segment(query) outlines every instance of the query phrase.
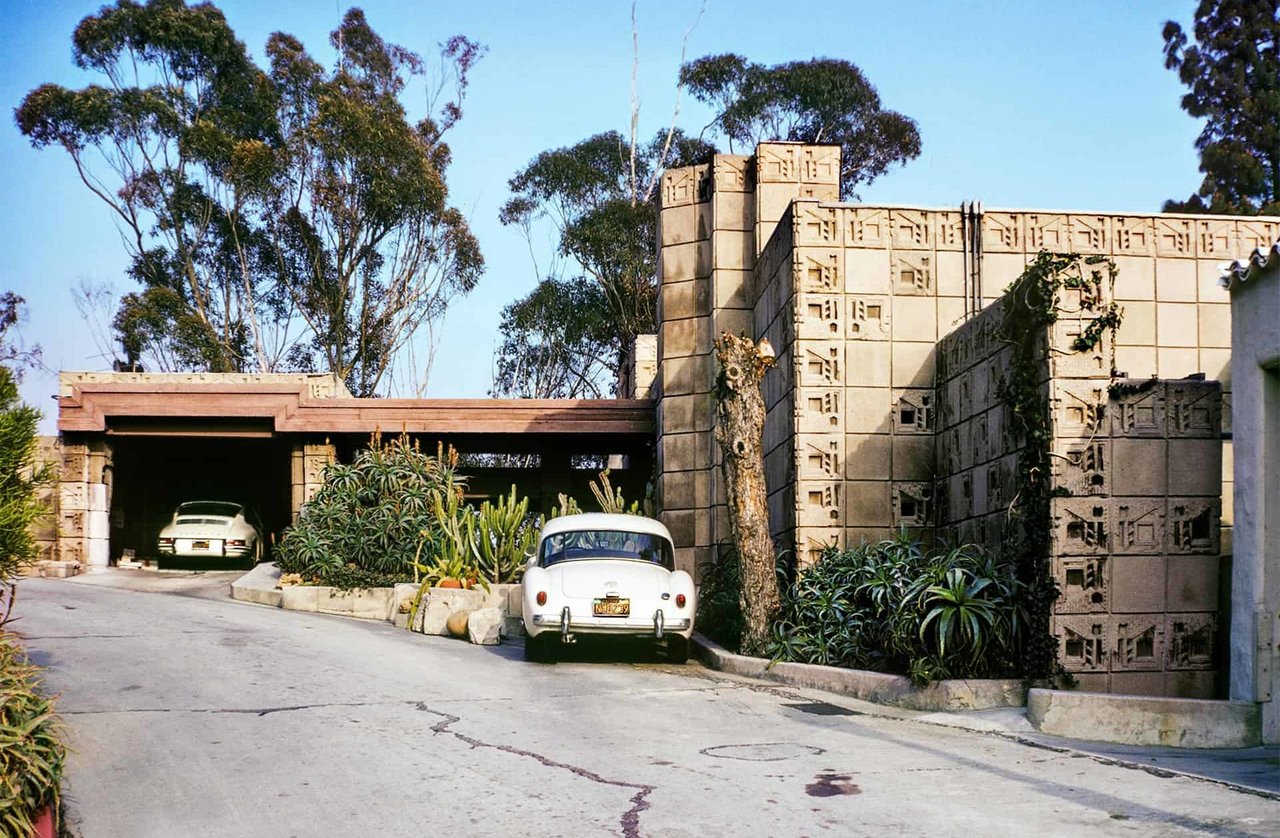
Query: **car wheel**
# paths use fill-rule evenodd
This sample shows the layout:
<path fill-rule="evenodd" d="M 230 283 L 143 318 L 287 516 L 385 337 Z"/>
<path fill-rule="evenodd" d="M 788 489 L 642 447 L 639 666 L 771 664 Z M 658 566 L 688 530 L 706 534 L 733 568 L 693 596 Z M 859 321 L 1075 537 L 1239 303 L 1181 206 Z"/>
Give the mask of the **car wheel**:
<path fill-rule="evenodd" d="M 245 559 L 245 569 L 251 570 L 256 567 L 261 560 L 262 556 L 262 543 L 260 539 L 255 542 L 253 553 L 249 557 Z"/>
<path fill-rule="evenodd" d="M 670 635 L 667 640 L 667 659 L 669 663 L 678 664 L 685 664 L 689 656 L 689 640 L 681 635 Z"/>

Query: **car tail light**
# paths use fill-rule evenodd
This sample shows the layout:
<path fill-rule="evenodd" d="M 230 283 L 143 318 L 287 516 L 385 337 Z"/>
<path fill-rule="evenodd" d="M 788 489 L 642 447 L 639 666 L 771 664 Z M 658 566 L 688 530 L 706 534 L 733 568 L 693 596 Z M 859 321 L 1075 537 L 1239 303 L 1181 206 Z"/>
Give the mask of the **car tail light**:
<path fill-rule="evenodd" d="M 166 546 L 171 546 L 175 543 L 173 538 L 160 537 L 159 540 L 159 544 Z"/>
<path fill-rule="evenodd" d="M 233 540 L 227 540 L 227 546 L 229 547 L 236 548 L 245 547 L 247 543 L 243 540 Z"/>
<path fill-rule="evenodd" d="M 685 607 L 686 603 L 686 596 L 681 593 L 676 595 L 675 600 L 677 607 L 681 608 Z"/>
<path fill-rule="evenodd" d="M 536 603 L 540 606 L 545 605 L 547 601 L 547 595 L 545 591 L 539 591 L 536 595 Z"/>

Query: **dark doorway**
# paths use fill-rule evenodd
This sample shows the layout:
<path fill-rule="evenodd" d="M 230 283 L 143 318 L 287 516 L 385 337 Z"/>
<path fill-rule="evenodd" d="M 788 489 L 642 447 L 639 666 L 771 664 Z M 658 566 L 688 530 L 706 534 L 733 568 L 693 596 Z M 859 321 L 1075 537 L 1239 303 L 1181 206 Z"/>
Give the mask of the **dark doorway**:
<path fill-rule="evenodd" d="M 234 501 L 254 509 L 262 521 L 265 552 L 264 558 L 269 557 L 271 546 L 291 520 L 291 444 L 288 440 L 259 438 L 129 436 L 112 438 L 113 462 L 111 512 L 111 558 L 118 559 L 125 549 L 132 549 L 139 558 L 155 558 L 158 532 L 170 519 L 178 503 L 197 500 Z"/>

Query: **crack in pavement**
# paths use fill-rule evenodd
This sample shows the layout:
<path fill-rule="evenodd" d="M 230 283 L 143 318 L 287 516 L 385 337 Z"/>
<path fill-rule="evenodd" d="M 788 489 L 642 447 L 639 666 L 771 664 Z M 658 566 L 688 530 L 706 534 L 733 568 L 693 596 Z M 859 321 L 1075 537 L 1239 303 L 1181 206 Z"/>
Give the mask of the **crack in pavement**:
<path fill-rule="evenodd" d="M 96 710 L 76 710 L 58 709 L 60 715 L 98 715 L 144 713 L 236 714 L 262 717 L 274 713 L 289 712 L 336 707 L 354 707 L 412 705 L 418 702 L 399 699 L 392 700 L 353 702 L 328 702 L 260 708 L 139 708 Z"/>
<path fill-rule="evenodd" d="M 641 813 L 651 807 L 646 798 L 657 788 L 651 785 L 608 779 L 588 769 L 557 761 L 538 753 L 509 745 L 489 743 L 450 729 L 451 726 L 461 721 L 460 717 L 430 708 L 425 702 L 416 702 L 416 709 L 443 718 L 430 729 L 436 734 L 446 733 L 476 748 L 490 748 L 509 754 L 531 758 L 546 767 L 562 769 L 595 783 L 621 788 L 636 789 L 637 793 L 630 798 L 631 808 L 621 815 L 620 822 L 624 838 L 640 838 L 639 819 Z"/>

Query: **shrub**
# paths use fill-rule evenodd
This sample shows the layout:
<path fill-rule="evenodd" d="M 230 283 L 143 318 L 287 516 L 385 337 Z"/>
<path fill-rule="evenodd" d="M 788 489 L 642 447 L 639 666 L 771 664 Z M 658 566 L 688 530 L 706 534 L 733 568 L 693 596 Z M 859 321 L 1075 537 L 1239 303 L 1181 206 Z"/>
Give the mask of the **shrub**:
<path fill-rule="evenodd" d="M 403 435 L 385 443 L 375 434 L 369 447 L 359 452 L 350 465 L 335 463 L 326 467 L 323 484 L 296 523 L 285 532 L 277 555 L 281 571 L 301 574 L 304 579 L 346 588 L 385 585 L 414 580 L 414 564 L 426 540 L 430 545 L 440 540 L 445 526 L 435 517 L 438 503 L 456 503 L 466 482 L 455 473 L 456 454 L 429 456 Z"/>
<path fill-rule="evenodd" d="M 0 835 L 32 835 L 34 818 L 47 806 L 57 809 L 66 754 L 53 710 L 53 700 L 40 693 L 37 667 L 30 663 L 11 635 L 0 632 Z"/>
<path fill-rule="evenodd" d="M 739 649 L 743 627 L 743 618 L 739 599 L 741 587 L 739 558 L 736 550 L 729 546 L 722 546 L 718 561 L 705 563 L 699 567 L 698 603 L 696 621 L 698 631 L 735 653 Z"/>
<path fill-rule="evenodd" d="M 774 660 L 788 660 L 907 674 L 917 684 L 930 680 L 1015 674 L 1018 649 L 1025 633 L 1024 589 L 1011 564 L 998 562 L 978 546 L 966 545 L 927 552 L 905 535 L 844 551 L 829 550 L 816 564 L 800 570 L 783 591 L 783 608 L 775 627 L 770 652 Z"/>

